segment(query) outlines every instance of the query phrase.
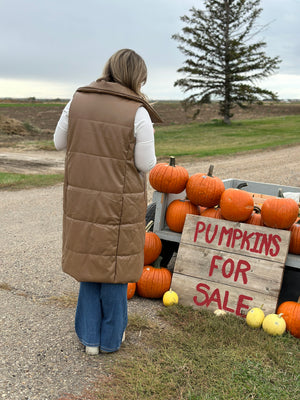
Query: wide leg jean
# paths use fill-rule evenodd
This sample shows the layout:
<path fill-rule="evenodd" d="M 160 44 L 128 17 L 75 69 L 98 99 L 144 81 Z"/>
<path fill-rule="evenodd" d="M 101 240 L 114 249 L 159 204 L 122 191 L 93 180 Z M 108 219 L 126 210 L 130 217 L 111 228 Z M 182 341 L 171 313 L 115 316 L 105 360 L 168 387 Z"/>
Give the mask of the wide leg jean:
<path fill-rule="evenodd" d="M 76 312 L 75 319 L 75 330 L 80 341 L 86 346 L 99 346 L 101 351 L 110 352 L 116 351 L 121 347 L 123 333 L 126 328 L 128 319 L 127 312 L 127 284 L 113 284 L 103 283 L 81 282 L 80 287 Z"/>

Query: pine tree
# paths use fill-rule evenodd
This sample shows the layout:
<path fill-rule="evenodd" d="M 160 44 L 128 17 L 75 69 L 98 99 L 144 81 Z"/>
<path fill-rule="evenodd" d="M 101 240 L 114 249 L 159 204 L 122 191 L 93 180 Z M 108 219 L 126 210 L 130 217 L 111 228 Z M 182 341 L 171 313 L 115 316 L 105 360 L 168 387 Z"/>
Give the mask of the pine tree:
<path fill-rule="evenodd" d="M 236 106 L 245 107 L 257 101 L 266 99 L 277 100 L 277 95 L 271 91 L 258 87 L 257 82 L 273 73 L 281 61 L 278 56 L 272 58 L 267 56 L 263 50 L 267 43 L 261 40 L 256 42 L 254 38 L 261 30 L 256 27 L 255 23 L 262 11 L 260 7 L 260 0 L 204 0 L 205 10 L 201 10 L 194 7 L 190 10 L 191 16 L 184 16 L 180 18 L 185 24 L 181 34 L 176 34 L 171 37 L 180 43 L 178 47 L 187 58 L 182 67 L 176 71 L 182 73 L 186 76 L 176 81 L 173 86 L 178 86 L 185 92 L 192 91 L 191 95 L 183 101 L 187 107 L 197 105 L 201 108 L 201 104 L 205 103 L 213 98 L 219 100 L 219 110 L 224 122 L 229 124 L 232 116 L 232 109 Z"/>

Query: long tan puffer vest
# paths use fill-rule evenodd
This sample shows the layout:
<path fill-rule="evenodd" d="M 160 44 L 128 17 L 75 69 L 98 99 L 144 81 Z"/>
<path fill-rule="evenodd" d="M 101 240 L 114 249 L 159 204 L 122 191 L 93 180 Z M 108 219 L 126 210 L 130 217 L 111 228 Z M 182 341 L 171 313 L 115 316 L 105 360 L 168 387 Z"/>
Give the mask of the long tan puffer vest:
<path fill-rule="evenodd" d="M 135 282 L 139 279 L 143 268 L 143 253 L 145 234 L 145 221 L 146 203 L 145 180 L 135 167 L 134 160 L 135 139 L 134 134 L 134 119 L 138 107 L 143 106 L 147 109 L 153 122 L 161 122 L 160 118 L 152 108 L 132 91 L 116 83 L 98 81 L 77 90 L 70 106 L 68 139 L 65 166 L 63 231 L 63 254 L 62 261 L 63 271 L 80 281 L 115 283 Z"/>

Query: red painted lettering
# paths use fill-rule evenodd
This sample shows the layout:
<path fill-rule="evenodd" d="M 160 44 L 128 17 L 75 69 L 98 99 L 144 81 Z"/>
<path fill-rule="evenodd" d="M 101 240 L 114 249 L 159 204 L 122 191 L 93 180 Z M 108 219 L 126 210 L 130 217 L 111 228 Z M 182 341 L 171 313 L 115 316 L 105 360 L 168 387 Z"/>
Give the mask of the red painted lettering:
<path fill-rule="evenodd" d="M 246 245 L 246 250 L 250 250 L 249 249 L 251 245 L 250 240 L 255 233 L 253 232 L 252 231 L 249 235 L 246 230 L 243 234 L 243 238 L 242 239 L 240 248 L 243 249 Z"/>
<path fill-rule="evenodd" d="M 253 252 L 261 254 L 262 250 L 262 246 L 261 245 L 259 249 L 258 247 L 261 237 L 263 242 L 265 236 L 265 234 L 257 232 L 254 233 L 255 237 L 255 241 L 253 247 L 249 249 L 252 253 Z"/>
<path fill-rule="evenodd" d="M 260 254 L 264 252 L 265 255 L 267 256 L 269 253 L 270 247 L 272 243 L 272 240 L 273 234 L 268 234 L 270 235 L 264 234 L 263 235 L 259 251 Z"/>
<path fill-rule="evenodd" d="M 235 246 L 235 242 L 243 237 L 243 231 L 239 229 L 234 229 L 232 240 L 231 247 L 234 248 Z"/>
<path fill-rule="evenodd" d="M 214 290 L 212 294 L 208 300 L 206 304 L 206 305 L 208 308 L 211 303 L 212 302 L 216 302 L 219 309 L 223 308 L 222 307 L 220 293 L 218 288 Z"/>
<path fill-rule="evenodd" d="M 215 224 L 214 231 L 211 238 L 209 238 L 209 232 L 211 228 L 212 224 L 209 224 L 207 227 L 206 231 L 205 238 L 206 243 L 212 243 L 216 236 L 218 229 L 218 225 L 216 225 Z"/>
<path fill-rule="evenodd" d="M 202 233 L 205 229 L 205 223 L 200 221 L 198 221 L 196 225 L 196 227 L 194 237 L 194 242 L 196 242 L 197 241 L 198 233 Z"/>
<path fill-rule="evenodd" d="M 270 255 L 273 257 L 277 256 L 280 250 L 280 246 L 278 242 L 281 242 L 282 239 L 281 238 L 279 235 L 274 235 L 273 238 L 273 244 L 275 248 L 275 249 L 276 250 L 270 249 Z"/>
<path fill-rule="evenodd" d="M 207 290 L 210 290 L 210 287 L 207 285 L 203 283 L 199 283 L 196 287 L 196 290 L 201 293 L 205 296 L 205 299 L 203 301 L 199 302 L 196 295 L 195 297 L 194 295 L 193 299 L 194 303 L 198 306 L 202 306 L 206 304 L 209 298 L 209 297 L 206 291 L 201 289 L 203 288 Z"/>
<path fill-rule="evenodd" d="M 244 299 L 245 300 L 253 301 L 253 298 L 245 295 L 240 295 L 238 299 L 238 301 L 236 311 L 236 315 L 240 316 L 245 318 L 247 313 L 245 310 L 242 314 L 241 309 L 243 309 L 243 308 L 247 310 L 251 307 L 250 306 L 243 303 Z"/>
<path fill-rule="evenodd" d="M 231 277 L 234 271 L 234 261 L 230 258 L 229 257 L 224 263 L 222 267 L 222 274 L 224 278 L 228 278 Z M 229 270 L 227 273 L 226 268 L 229 263 Z"/>
<path fill-rule="evenodd" d="M 233 309 L 229 307 L 227 307 L 229 295 L 229 292 L 226 290 L 225 292 L 223 304 L 223 310 L 233 313 L 234 313 L 234 309 Z"/>
<path fill-rule="evenodd" d="M 239 260 L 237 266 L 235 273 L 234 281 L 236 282 L 238 279 L 240 274 L 242 275 L 242 279 L 244 284 L 247 284 L 247 277 L 246 272 L 250 270 L 251 268 L 250 264 L 247 261 L 243 260 Z"/>
<path fill-rule="evenodd" d="M 230 245 L 231 240 L 233 233 L 233 228 L 226 229 L 225 225 L 221 230 L 218 243 L 219 247 L 221 245 L 223 241 L 223 237 L 224 235 L 228 235 L 227 241 L 226 243 L 226 247 L 229 247 Z"/>
<path fill-rule="evenodd" d="M 218 265 L 215 264 L 215 260 L 222 260 L 223 258 L 223 257 L 216 255 L 214 255 L 212 259 L 209 272 L 209 276 L 212 276 L 213 272 L 214 269 L 218 269 Z"/>

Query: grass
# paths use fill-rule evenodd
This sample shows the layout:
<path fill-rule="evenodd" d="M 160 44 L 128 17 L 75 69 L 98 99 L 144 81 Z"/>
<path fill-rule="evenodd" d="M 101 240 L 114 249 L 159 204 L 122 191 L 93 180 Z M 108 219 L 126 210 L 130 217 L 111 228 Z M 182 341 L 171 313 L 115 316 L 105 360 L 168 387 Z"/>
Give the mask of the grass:
<path fill-rule="evenodd" d="M 194 123 L 186 125 L 178 125 L 163 127 L 156 127 L 155 139 L 156 153 L 158 157 L 178 156 L 190 156 L 199 157 L 232 154 L 238 152 L 256 150 L 300 143 L 300 132 L 299 128 L 300 120 L 300 115 L 288 116 L 255 120 L 232 121 L 231 125 L 226 125 L 219 121 L 204 124 Z"/>
<path fill-rule="evenodd" d="M 164 328 L 137 315 L 130 318 L 127 330 L 127 339 L 119 353 L 111 356 L 114 361 L 108 371 L 109 375 L 101 378 L 96 385 L 95 398 L 110 400 L 114 399 L 139 400 L 183 399 L 197 400 L 238 400 L 242 399 L 287 400 L 300 398 L 300 379 L 299 340 L 287 333 L 280 337 L 269 336 L 262 330 L 255 330 L 248 327 L 243 319 L 230 314 L 220 318 L 205 310 L 200 311 L 179 305 L 162 310 L 160 318 L 164 321 Z"/>
<path fill-rule="evenodd" d="M 28 189 L 36 187 L 42 187 L 51 186 L 63 182 L 63 174 L 30 174 L 8 173 L 0 172 L 0 189 L 8 189 L 12 190 L 21 189 Z"/>

